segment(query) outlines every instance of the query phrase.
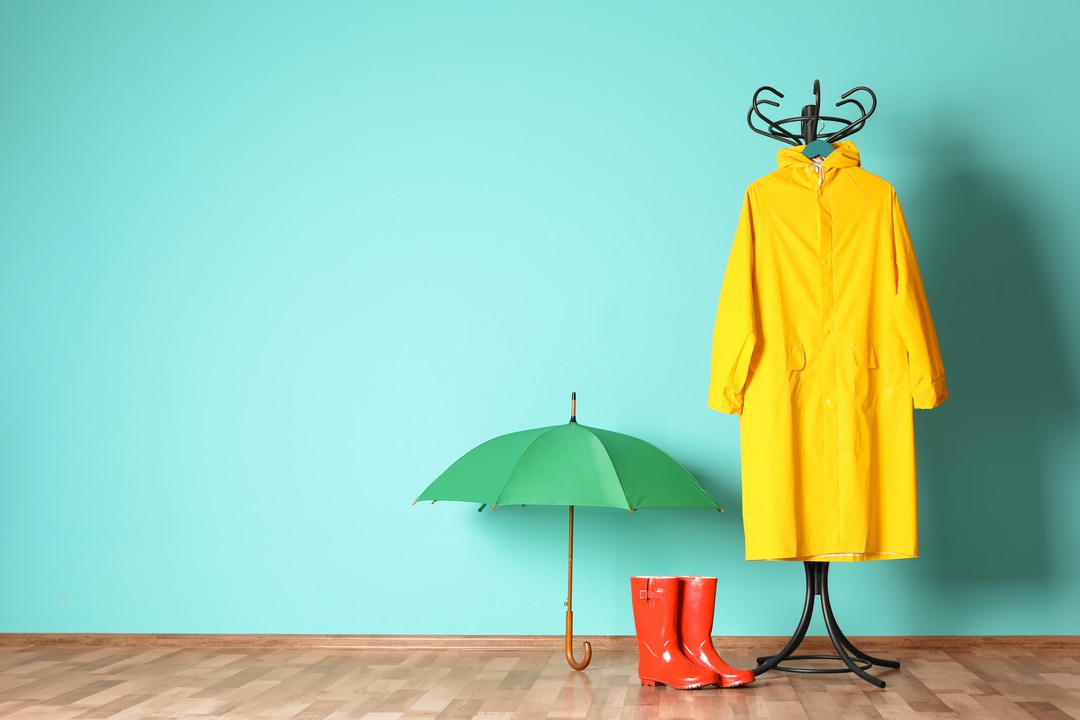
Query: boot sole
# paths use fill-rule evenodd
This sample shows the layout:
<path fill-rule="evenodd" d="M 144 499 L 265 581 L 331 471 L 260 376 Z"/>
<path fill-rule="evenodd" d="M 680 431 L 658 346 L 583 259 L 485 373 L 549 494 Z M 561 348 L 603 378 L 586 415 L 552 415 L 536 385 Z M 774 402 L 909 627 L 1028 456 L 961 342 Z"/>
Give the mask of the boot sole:
<path fill-rule="evenodd" d="M 727 688 L 744 687 L 750 685 L 755 681 L 751 680 L 752 681 L 739 681 L 718 685 L 722 688 Z"/>
<path fill-rule="evenodd" d="M 712 683 L 706 683 L 685 685 L 675 685 L 657 680 L 653 679 L 639 678 L 642 686 L 668 686 L 674 689 L 685 690 L 689 690 L 700 689 L 706 687 Z"/>

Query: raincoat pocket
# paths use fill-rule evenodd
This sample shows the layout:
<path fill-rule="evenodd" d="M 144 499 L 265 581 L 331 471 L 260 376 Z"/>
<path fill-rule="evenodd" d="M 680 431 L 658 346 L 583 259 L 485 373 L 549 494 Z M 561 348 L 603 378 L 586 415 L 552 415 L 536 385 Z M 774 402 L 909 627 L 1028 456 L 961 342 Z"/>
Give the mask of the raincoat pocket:
<path fill-rule="evenodd" d="M 805 350 L 802 344 L 788 346 L 786 370 L 802 370 L 805 366 L 806 361 L 805 354 Z"/>
<path fill-rule="evenodd" d="M 863 352 L 855 351 L 855 386 L 857 402 L 861 407 L 872 408 L 885 401 L 898 397 L 901 386 L 901 374 L 895 365 L 889 361 L 887 355 L 879 353 L 875 347 L 869 347 Z"/>

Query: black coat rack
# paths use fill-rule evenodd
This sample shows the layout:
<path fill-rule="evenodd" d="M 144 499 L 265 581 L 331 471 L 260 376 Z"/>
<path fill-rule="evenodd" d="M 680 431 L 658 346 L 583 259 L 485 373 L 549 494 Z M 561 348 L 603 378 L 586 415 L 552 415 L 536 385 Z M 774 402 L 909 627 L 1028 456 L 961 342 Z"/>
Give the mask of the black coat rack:
<path fill-rule="evenodd" d="M 753 131 L 771 138 L 794 146 L 807 145 L 806 154 L 816 147 L 824 146 L 826 156 L 832 148 L 828 144 L 845 138 L 861 130 L 876 108 L 876 95 L 866 86 L 858 86 L 843 94 L 836 107 L 852 104 L 859 109 L 860 117 L 854 120 L 836 116 L 821 115 L 821 104 L 820 81 L 815 80 L 813 88 L 814 94 L 814 104 L 804 106 L 801 115 L 775 121 L 768 118 L 761 110 L 762 105 L 780 107 L 778 102 L 760 96 L 764 92 L 769 92 L 781 99 L 785 96 L 771 86 L 763 86 L 754 93 L 747 117 L 748 124 Z M 860 91 L 869 94 L 870 106 L 868 111 L 862 102 L 851 96 Z M 754 123 L 755 116 L 766 124 L 766 129 L 757 128 Z M 798 123 L 799 132 L 795 133 L 784 127 L 793 123 Z M 830 132 L 825 132 L 829 124 L 840 124 Z"/>
<path fill-rule="evenodd" d="M 834 615 L 829 597 L 828 580 L 829 562 L 808 561 L 804 563 L 806 579 L 806 591 L 802 615 L 794 634 L 778 654 L 756 658 L 758 665 L 753 671 L 756 677 L 771 670 L 805 674 L 829 674 L 850 672 L 880 688 L 885 688 L 886 682 L 866 672 L 873 666 L 897 669 L 901 667 L 898 661 L 873 657 L 858 649 L 841 630 Z M 779 103 L 759 96 L 767 91 L 780 98 L 785 97 L 772 87 L 764 86 L 755 91 L 747 119 L 750 128 L 758 133 L 793 146 L 807 145 L 803 152 L 809 157 L 826 156 L 833 150 L 831 143 L 847 137 L 861 130 L 876 108 L 876 95 L 867 87 L 859 86 L 843 94 L 836 107 L 851 104 L 858 108 L 861 116 L 854 120 L 833 116 L 821 116 L 820 81 L 814 80 L 814 104 L 804 106 L 801 115 L 774 121 L 761 112 L 761 105 L 779 107 Z M 793 655 L 805 638 L 814 612 L 815 598 L 819 598 L 824 622 L 837 655 Z M 842 662 L 842 666 L 830 668 L 783 666 L 788 661 L 802 661 L 806 660 L 834 660 Z M 860 91 L 867 93 L 870 99 L 869 111 L 859 100 L 849 97 Z M 830 123 L 838 123 L 840 127 L 826 134 L 825 130 Z M 754 125 L 755 117 L 764 122 L 767 129 L 760 129 Z M 784 126 L 798 123 L 799 133 L 792 132 Z"/>

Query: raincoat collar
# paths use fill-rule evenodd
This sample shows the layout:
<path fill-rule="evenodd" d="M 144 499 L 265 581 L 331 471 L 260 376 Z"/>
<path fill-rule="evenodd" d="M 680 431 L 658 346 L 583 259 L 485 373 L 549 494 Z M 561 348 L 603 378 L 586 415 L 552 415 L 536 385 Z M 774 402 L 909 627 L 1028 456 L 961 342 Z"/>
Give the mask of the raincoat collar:
<path fill-rule="evenodd" d="M 780 169 L 789 169 L 793 171 L 794 178 L 801 184 L 814 189 L 818 186 L 818 173 L 814 170 L 812 161 L 803 154 L 804 145 L 782 148 L 778 154 L 778 165 Z M 832 143 L 834 150 L 823 161 L 822 166 L 825 172 L 826 182 L 831 170 L 860 166 L 860 156 L 857 148 L 850 140 Z"/>

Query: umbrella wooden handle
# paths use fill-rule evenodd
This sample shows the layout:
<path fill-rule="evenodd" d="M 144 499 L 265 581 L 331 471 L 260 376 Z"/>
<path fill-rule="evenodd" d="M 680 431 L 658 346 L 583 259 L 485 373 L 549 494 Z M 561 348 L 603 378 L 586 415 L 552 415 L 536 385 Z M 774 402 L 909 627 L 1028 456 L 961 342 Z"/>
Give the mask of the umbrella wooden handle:
<path fill-rule="evenodd" d="M 573 649 L 573 614 L 572 610 L 573 568 L 573 539 L 574 517 L 574 506 L 570 504 L 569 509 L 568 575 L 568 585 L 566 607 L 566 624 L 565 653 L 568 664 L 576 670 L 580 671 L 585 669 L 590 664 L 592 657 L 592 646 L 588 641 L 584 641 L 584 659 L 580 662 L 575 659 Z"/>
<path fill-rule="evenodd" d="M 580 671 L 585 669 L 590 664 L 592 657 L 592 647 L 590 642 L 586 641 L 583 643 L 584 651 L 584 657 L 580 662 L 575 659 L 573 645 L 573 613 L 569 609 L 566 613 L 566 628 L 565 651 L 567 661 L 570 666 L 576 670 Z"/>

